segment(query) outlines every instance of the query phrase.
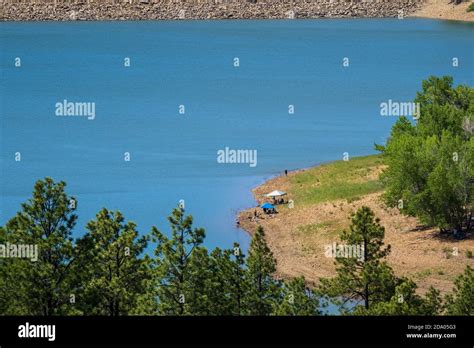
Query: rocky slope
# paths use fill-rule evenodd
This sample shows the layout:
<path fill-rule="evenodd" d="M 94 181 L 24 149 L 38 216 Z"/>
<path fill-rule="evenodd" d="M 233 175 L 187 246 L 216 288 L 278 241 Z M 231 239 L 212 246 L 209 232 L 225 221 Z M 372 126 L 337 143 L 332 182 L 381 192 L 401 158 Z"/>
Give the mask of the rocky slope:
<path fill-rule="evenodd" d="M 407 16 L 421 7 L 425 0 L 296 0 L 290 1 L 268 0 L 121 0 L 23 0 L 0 0 L 0 20 L 12 20 L 16 21 L 25 20 L 129 20 L 164 19 L 266 19 L 293 18 L 376 17 L 390 17 Z"/>

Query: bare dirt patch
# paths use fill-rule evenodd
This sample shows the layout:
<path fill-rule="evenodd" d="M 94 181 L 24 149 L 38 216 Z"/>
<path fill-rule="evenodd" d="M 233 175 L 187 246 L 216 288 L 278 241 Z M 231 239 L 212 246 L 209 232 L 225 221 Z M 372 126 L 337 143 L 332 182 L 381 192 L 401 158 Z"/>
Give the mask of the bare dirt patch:
<path fill-rule="evenodd" d="M 468 7 L 472 2 L 472 1 L 463 2 L 459 5 L 455 5 L 454 2 L 450 2 L 447 0 L 426 0 L 425 4 L 418 10 L 412 13 L 411 16 L 416 17 L 421 17 L 439 19 L 455 20 L 468 21 L 474 21 L 474 12 L 468 12 L 466 11 Z"/>

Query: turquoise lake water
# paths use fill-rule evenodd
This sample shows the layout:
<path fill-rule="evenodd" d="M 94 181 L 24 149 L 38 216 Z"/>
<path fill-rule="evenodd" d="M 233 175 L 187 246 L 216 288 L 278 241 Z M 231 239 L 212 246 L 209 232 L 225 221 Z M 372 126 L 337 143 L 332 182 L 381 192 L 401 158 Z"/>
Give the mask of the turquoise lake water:
<path fill-rule="evenodd" d="M 456 83 L 474 84 L 473 24 L 420 19 L 344 19 L 338 20 L 264 21 L 189 21 L 0 23 L 1 102 L 0 223 L 4 223 L 18 211 L 22 202 L 29 198 L 35 181 L 46 176 L 66 181 L 68 193 L 77 197 L 79 221 L 75 233 L 81 236 L 85 224 L 103 207 L 119 209 L 145 233 L 154 225 L 165 232 L 169 231 L 166 217 L 181 198 L 185 200 L 187 212 L 195 216 L 195 225 L 206 228 L 208 247 L 231 247 L 234 240 L 248 246 L 249 235 L 235 227 L 235 215 L 239 210 L 255 205 L 250 189 L 280 172 L 342 158 L 344 151 L 354 156 L 374 153 L 373 144 L 384 142 L 396 117 L 380 117 L 380 103 L 389 100 L 411 102 L 424 79 L 431 75 L 452 75 Z M 95 103 L 95 119 L 55 116 L 55 104 L 64 100 Z M 257 150 L 257 165 L 217 163 L 217 151 L 224 148 Z M 459 67 L 452 67 L 453 56 L 459 59 Z M 343 57 L 349 58 L 349 67 L 343 67 Z M 130 152 L 130 162 L 124 161 L 124 152 Z M 123 66 L 125 57 L 130 58 L 130 67 Z M 179 105 L 185 105 L 185 114 L 179 114 Z M 15 152 L 21 152 L 21 161 L 15 161 Z M 16 57 L 21 58 L 21 67 L 15 67 Z M 295 114 L 289 114 L 289 105 L 294 105 Z M 239 59 L 240 67 L 234 66 L 235 58 Z"/>

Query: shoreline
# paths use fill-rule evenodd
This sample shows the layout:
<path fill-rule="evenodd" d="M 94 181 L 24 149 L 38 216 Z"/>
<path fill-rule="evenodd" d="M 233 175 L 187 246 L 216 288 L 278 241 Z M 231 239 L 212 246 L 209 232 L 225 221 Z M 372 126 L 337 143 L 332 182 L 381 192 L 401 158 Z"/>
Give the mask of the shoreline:
<path fill-rule="evenodd" d="M 401 215 L 396 209 L 386 208 L 380 198 L 382 191 L 375 186 L 363 195 L 356 194 L 351 197 L 317 201 L 306 204 L 300 204 L 300 199 L 295 190 L 295 182 L 305 182 L 299 179 L 314 172 L 320 172 L 322 183 L 325 169 L 335 166 L 343 166 L 342 160 L 317 165 L 306 169 L 299 169 L 267 179 L 263 183 L 252 189 L 253 196 L 259 206 L 264 200 L 263 194 L 276 190 L 287 191 L 289 199 L 294 199 L 295 209 L 290 209 L 285 205 L 277 205 L 278 214 L 271 217 L 264 214 L 256 207 L 251 207 L 238 213 L 237 218 L 240 228 L 252 235 L 260 224 L 265 229 L 267 242 L 277 262 L 277 278 L 288 279 L 303 275 L 308 285 L 313 287 L 319 285 L 319 278 L 329 278 L 335 275 L 335 266 L 332 260 L 324 256 L 324 246 L 339 241 L 339 232 L 348 227 L 350 214 L 364 205 L 369 206 L 380 219 L 386 231 L 384 243 L 392 245 L 392 252 L 386 260 L 398 276 L 405 276 L 416 281 L 419 286 L 418 292 L 425 293 L 431 285 L 437 288 L 443 293 L 451 292 L 455 276 L 461 273 L 465 265 L 473 262 L 464 254 L 469 250 L 474 250 L 474 238 L 469 238 L 459 241 L 454 241 L 441 236 L 436 228 L 429 228 L 420 225 L 416 218 Z M 361 178 L 371 182 L 378 181 L 378 176 L 385 167 L 379 163 L 371 163 L 368 167 L 364 161 L 378 157 L 373 156 L 355 157 L 350 161 L 363 161 L 351 171 L 365 173 L 354 180 L 359 183 Z M 448 252 L 454 246 L 459 249 L 459 256 L 451 257 Z M 318 182 L 315 192 L 325 185 Z M 259 211 L 258 219 L 254 217 L 254 211 Z"/>

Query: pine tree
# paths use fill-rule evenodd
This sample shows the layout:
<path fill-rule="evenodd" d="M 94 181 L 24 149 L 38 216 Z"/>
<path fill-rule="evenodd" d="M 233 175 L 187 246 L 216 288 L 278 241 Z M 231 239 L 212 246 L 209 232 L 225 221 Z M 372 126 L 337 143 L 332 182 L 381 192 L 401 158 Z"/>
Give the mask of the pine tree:
<path fill-rule="evenodd" d="M 210 261 L 209 276 L 206 284 L 209 304 L 212 315 L 243 315 L 246 311 L 243 303 L 246 289 L 247 289 L 245 275 L 245 256 L 242 252 L 238 244 L 234 243 L 233 249 L 229 250 L 222 250 L 217 248 L 210 254 Z"/>
<path fill-rule="evenodd" d="M 393 274 L 392 269 L 382 260 L 387 256 L 390 251 L 390 246 L 383 248 L 384 231 L 384 227 L 380 225 L 379 220 L 374 218 L 374 214 L 370 208 L 364 206 L 357 211 L 352 217 L 352 222 L 349 231 L 343 231 L 340 237 L 345 244 L 354 247 L 362 247 L 363 253 L 362 257 L 336 257 L 335 261 L 338 266 L 336 271 L 337 273 L 336 277 L 331 279 L 322 279 L 322 292 L 334 297 L 342 296 L 341 309 L 344 310 L 343 305 L 350 301 L 362 300 L 367 311 L 371 305 L 380 302 L 388 301 L 393 295 L 398 281 Z"/>
<path fill-rule="evenodd" d="M 248 285 L 246 281 L 245 262 L 245 256 L 242 251 L 238 243 L 234 243 L 231 255 L 231 262 L 228 269 L 229 278 L 229 287 L 231 306 L 231 315 L 242 315 L 248 311 L 245 307 L 245 300 L 244 302 L 245 295 L 248 290 Z"/>
<path fill-rule="evenodd" d="M 211 315 L 232 315 L 232 305 L 230 289 L 230 279 L 231 275 L 232 261 L 230 258 L 231 250 L 221 250 L 220 248 L 216 248 L 211 253 L 209 258 L 210 262 L 208 272 L 209 270 L 209 276 L 206 281 L 206 286 L 209 303 L 209 311 Z"/>
<path fill-rule="evenodd" d="M 157 288 L 157 293 L 160 313 L 167 315 L 184 315 L 197 314 L 189 311 L 199 299 L 200 295 L 196 294 L 196 290 L 203 290 L 194 288 L 192 281 L 196 281 L 197 272 L 203 271 L 196 268 L 196 265 L 203 262 L 202 257 L 203 251 L 199 251 L 201 245 L 205 236 L 205 231 L 201 228 L 192 228 L 193 220 L 192 216 L 185 216 L 184 209 L 179 207 L 174 209 L 172 213 L 168 218 L 172 231 L 170 239 L 162 233 L 154 226 L 151 232 L 153 239 L 157 244 L 155 251 L 156 260 L 155 265 Z M 198 263 L 198 257 L 193 259 L 194 253 L 199 253 L 200 259 Z"/>
<path fill-rule="evenodd" d="M 424 298 L 416 293 L 417 286 L 412 280 L 406 279 L 401 279 L 399 284 L 396 287 L 393 295 L 388 301 L 373 303 L 369 309 L 360 306 L 356 308 L 352 314 L 357 315 L 436 315 L 440 313 L 442 307 L 441 304 L 441 299 L 439 291 L 431 287 Z"/>
<path fill-rule="evenodd" d="M 187 291 L 185 291 L 186 310 L 187 314 L 196 315 L 210 315 L 214 314 L 215 303 L 212 302 L 209 296 L 208 280 L 212 277 L 211 270 L 211 262 L 206 248 L 202 247 L 196 247 L 190 256 L 187 271 L 188 277 L 186 287 Z"/>
<path fill-rule="evenodd" d="M 76 200 L 65 193 L 65 182 L 56 183 L 50 178 L 36 181 L 32 198 L 22 205 L 22 210 L 14 217 L 8 221 L 1 234 L 2 241 L 14 244 L 35 245 L 38 249 L 38 260 L 34 262 L 29 259 L 4 259 L 0 265 L 0 274 L 3 280 L 0 304 L 7 299 L 8 304 L 5 309 L 4 314 L 32 315 L 42 316 L 63 315 L 76 313 L 70 302 L 70 298 L 74 293 L 74 273 L 72 269 L 75 259 L 72 231 L 78 217 L 73 213 L 77 205 Z"/>
<path fill-rule="evenodd" d="M 86 274 L 83 280 L 83 290 L 77 303 L 82 307 L 84 313 L 88 315 L 107 315 L 111 316 L 126 315 L 133 313 L 137 314 L 137 308 L 140 298 L 149 291 L 151 273 L 149 256 L 141 256 L 147 245 L 147 236 L 139 237 L 136 226 L 133 222 L 126 222 L 123 216 L 119 211 L 111 212 L 104 208 L 96 215 L 96 219 L 91 221 L 87 225 L 88 233 L 77 243 L 82 250 L 80 264 Z"/>
<path fill-rule="evenodd" d="M 273 278 L 276 270 L 276 262 L 265 240 L 265 235 L 263 227 L 259 226 L 252 238 L 248 254 L 247 263 L 246 281 L 248 285 L 248 290 L 245 297 L 245 305 L 248 310 L 248 314 L 253 315 L 268 315 L 272 314 L 273 308 L 279 297 L 279 283 Z"/>
<path fill-rule="evenodd" d="M 23 298 L 28 295 L 25 292 L 26 289 L 22 289 L 22 285 L 26 284 L 26 281 L 19 283 L 20 277 L 29 265 L 20 260 L 9 259 L 1 257 L 0 260 L 0 315 L 25 315 L 30 313 Z M 0 227 L 0 245 L 5 246 L 9 241 L 6 231 L 3 227 Z"/>
<path fill-rule="evenodd" d="M 320 314 L 319 308 L 319 301 L 315 294 L 308 288 L 306 286 L 304 277 L 297 277 L 285 282 L 283 287 L 282 298 L 280 302 L 276 307 L 275 311 L 277 315 L 296 316 L 308 316 Z"/>

